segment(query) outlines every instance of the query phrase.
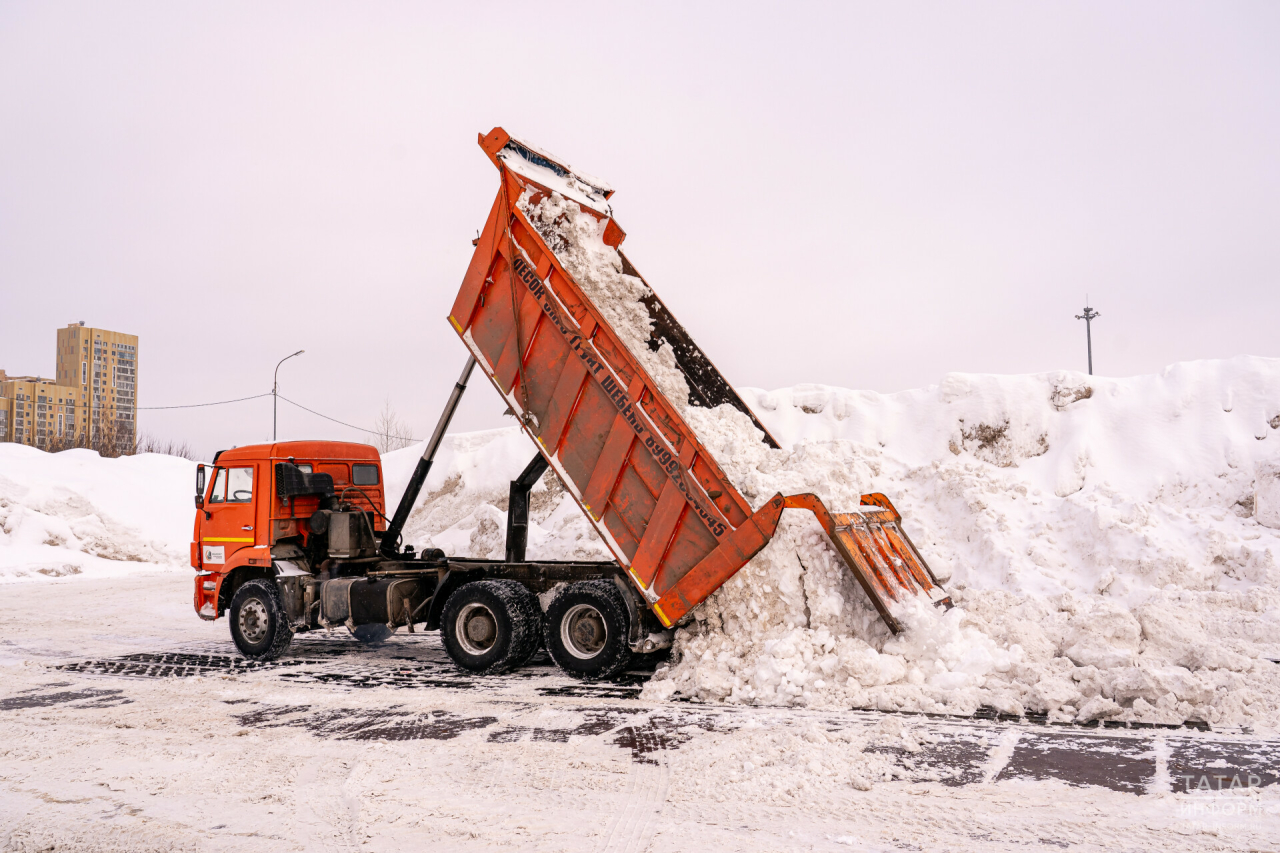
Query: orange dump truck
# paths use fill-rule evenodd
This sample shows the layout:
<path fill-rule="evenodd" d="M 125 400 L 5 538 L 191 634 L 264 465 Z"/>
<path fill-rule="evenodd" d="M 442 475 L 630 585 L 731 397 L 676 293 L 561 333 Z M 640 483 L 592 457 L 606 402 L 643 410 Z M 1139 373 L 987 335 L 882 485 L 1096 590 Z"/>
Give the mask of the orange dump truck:
<path fill-rule="evenodd" d="M 384 516 L 379 490 L 325 478 L 325 442 L 308 442 L 305 456 L 277 445 L 234 450 L 241 458 L 256 453 L 274 505 L 257 513 L 269 536 L 253 543 L 254 564 L 242 566 L 224 553 L 221 565 L 199 560 L 213 544 L 200 533 L 219 481 L 232 477 L 219 462 L 208 495 L 202 469 L 193 560 L 198 571 L 196 606 L 208 619 L 230 609 L 233 636 L 246 656 L 278 655 L 293 632 L 340 624 L 363 638 L 380 638 L 400 627 L 438 629 L 455 664 L 472 671 L 502 671 L 521 664 L 542 644 L 565 672 L 592 679 L 620 672 L 631 655 L 669 646 L 672 627 L 767 545 L 785 508 L 812 512 L 887 624 L 899 632 L 894 603 L 913 596 L 947 608 L 950 600 L 904 532 L 897 511 L 883 494 L 864 495 L 860 507 L 834 512 L 813 495 L 777 495 L 754 511 L 646 369 L 524 212 L 554 192 L 597 220 L 605 243 L 617 250 L 625 236 L 607 203 L 613 189 L 498 129 L 480 137 L 480 145 L 500 172 L 500 188 L 448 318 L 471 355 L 393 517 Z M 400 536 L 467 381 L 476 364 L 504 398 L 538 452 L 512 487 L 505 561 L 477 560 L 400 547 Z M 612 563 L 525 560 L 529 490 L 549 466 L 582 509 L 614 557 Z M 732 405 L 751 419 L 773 447 L 773 438 L 656 295 L 645 296 L 654 342 L 669 343 L 689 390 L 688 406 Z M 356 458 L 351 445 L 333 443 L 332 457 Z M 555 591 L 544 611 L 535 593 Z M 622 255 L 623 272 L 640 275 Z"/>

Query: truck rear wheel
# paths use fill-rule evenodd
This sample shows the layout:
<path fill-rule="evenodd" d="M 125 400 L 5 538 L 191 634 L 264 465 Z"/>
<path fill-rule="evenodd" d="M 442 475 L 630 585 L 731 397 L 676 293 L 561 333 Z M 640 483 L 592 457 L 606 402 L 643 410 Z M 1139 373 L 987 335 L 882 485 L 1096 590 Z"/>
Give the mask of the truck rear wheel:
<path fill-rule="evenodd" d="M 446 651 L 457 666 L 466 671 L 481 674 L 496 674 L 508 671 L 524 664 L 537 649 L 541 624 L 541 613 L 536 597 L 518 582 L 505 580 L 482 580 L 465 584 L 453 592 L 446 602 L 441 619 L 441 634 Z"/>
<path fill-rule="evenodd" d="M 627 640 L 629 629 L 628 610 L 614 582 L 607 580 L 594 580 L 575 583 L 563 588 L 550 604 L 546 614 L 544 637 L 548 653 L 562 670 L 575 677 L 594 680 L 610 678 L 625 670 L 630 660 L 630 651 Z"/>
<path fill-rule="evenodd" d="M 230 631 L 235 644 L 244 657 L 253 660 L 274 660 L 290 645 L 294 633 L 287 617 L 279 591 L 273 581 L 258 579 L 248 581 L 241 585 L 234 594 L 229 611 Z"/>

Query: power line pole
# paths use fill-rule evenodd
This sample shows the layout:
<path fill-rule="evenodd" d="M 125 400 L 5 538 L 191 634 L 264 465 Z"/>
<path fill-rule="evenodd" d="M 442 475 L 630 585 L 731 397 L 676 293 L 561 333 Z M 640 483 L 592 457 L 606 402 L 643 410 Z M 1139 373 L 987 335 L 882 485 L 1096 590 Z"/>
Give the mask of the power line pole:
<path fill-rule="evenodd" d="M 1088 296 L 1086 296 L 1086 305 L 1084 309 L 1084 313 L 1080 315 L 1076 315 L 1076 319 L 1082 319 L 1086 321 L 1086 327 L 1088 354 L 1088 372 L 1090 376 L 1093 372 L 1092 365 L 1091 328 L 1091 321 L 1096 318 L 1100 317 L 1100 313 L 1093 310 L 1088 304 Z"/>

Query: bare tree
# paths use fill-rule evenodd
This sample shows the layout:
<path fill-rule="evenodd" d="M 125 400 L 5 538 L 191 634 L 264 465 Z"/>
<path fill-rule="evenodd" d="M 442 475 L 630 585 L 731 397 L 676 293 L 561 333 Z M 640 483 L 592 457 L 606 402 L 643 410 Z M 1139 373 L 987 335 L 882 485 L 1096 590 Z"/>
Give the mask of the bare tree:
<path fill-rule="evenodd" d="M 412 427 L 400 419 L 388 398 L 374 424 L 376 436 L 374 443 L 381 453 L 385 453 L 407 447 L 414 442 Z"/>
<path fill-rule="evenodd" d="M 154 453 L 180 457 L 194 461 L 201 460 L 189 443 L 170 439 L 162 439 L 143 433 L 135 435 L 131 423 L 104 420 L 91 429 L 84 429 L 75 434 L 68 430 L 64 435 L 51 437 L 38 447 L 52 453 L 79 448 L 94 450 L 106 459 L 145 453 Z"/>
<path fill-rule="evenodd" d="M 188 442 L 171 439 L 163 439 L 144 433 L 140 433 L 134 447 L 134 454 L 151 453 L 173 456 L 195 461 L 202 461 Z"/>
<path fill-rule="evenodd" d="M 49 437 L 47 441 L 36 445 L 47 452 L 58 452 L 69 449 L 80 448 L 94 450 L 104 457 L 109 458 L 132 455 L 136 452 L 136 440 L 131 423 L 104 419 L 90 428 L 83 428 L 78 432 L 67 431 L 62 435 Z"/>

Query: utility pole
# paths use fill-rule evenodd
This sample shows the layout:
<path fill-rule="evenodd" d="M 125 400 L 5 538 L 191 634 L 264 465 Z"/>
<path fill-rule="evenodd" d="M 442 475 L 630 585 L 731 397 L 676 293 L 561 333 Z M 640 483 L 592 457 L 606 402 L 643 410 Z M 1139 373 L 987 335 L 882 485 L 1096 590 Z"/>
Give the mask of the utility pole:
<path fill-rule="evenodd" d="M 1096 318 L 1100 317 L 1100 313 L 1094 311 L 1088 304 L 1088 297 L 1086 294 L 1086 305 L 1084 309 L 1084 313 L 1080 315 L 1076 315 L 1076 319 L 1082 319 L 1086 321 L 1086 327 L 1088 354 L 1088 372 L 1090 376 L 1093 372 L 1092 365 L 1091 328 L 1091 321 Z"/>
<path fill-rule="evenodd" d="M 276 366 L 273 376 L 273 389 L 272 393 L 273 399 L 273 442 L 276 442 L 277 428 L 278 386 L 277 380 L 279 367 L 284 361 L 304 353 L 304 350 L 300 350 L 280 360 Z"/>

